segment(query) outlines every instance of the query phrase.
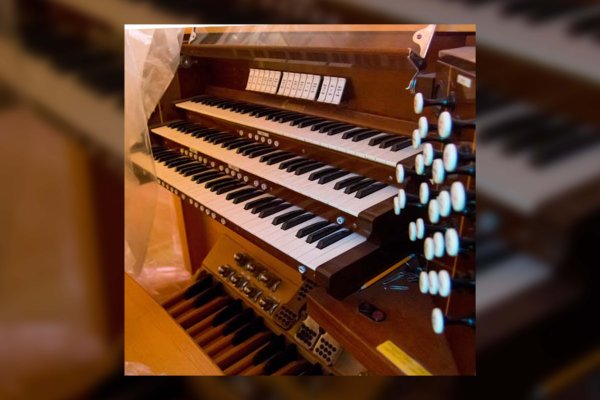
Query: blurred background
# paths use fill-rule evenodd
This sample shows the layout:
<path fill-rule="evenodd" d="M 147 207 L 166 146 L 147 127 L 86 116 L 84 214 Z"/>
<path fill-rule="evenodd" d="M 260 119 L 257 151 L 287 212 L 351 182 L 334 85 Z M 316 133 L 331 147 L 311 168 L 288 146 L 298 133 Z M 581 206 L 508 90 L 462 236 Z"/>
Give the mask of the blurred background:
<path fill-rule="evenodd" d="M 106 0 L 98 3 L 75 0 L 4 0 L 0 5 L 0 137 L 3 153 L 0 172 L 4 184 L 0 201 L 1 234 L 0 269 L 0 398 L 139 398 L 156 395 L 168 398 L 280 398 L 353 394 L 364 399 L 433 397 L 455 398 L 600 399 L 600 339 L 597 249 L 600 238 L 600 112 L 600 5 L 590 0 L 409 0 L 398 2 L 383 0 L 222 0 L 218 1 Z M 123 218 L 123 23 L 410 23 L 476 23 L 478 47 L 478 275 L 477 279 L 478 369 L 477 386 L 474 379 L 439 379 L 439 384 L 417 379 L 246 380 L 242 379 L 123 379 L 122 293 L 124 249 Z M 172 212 L 159 220 L 168 225 Z M 149 225 L 149 235 L 160 227 Z"/>

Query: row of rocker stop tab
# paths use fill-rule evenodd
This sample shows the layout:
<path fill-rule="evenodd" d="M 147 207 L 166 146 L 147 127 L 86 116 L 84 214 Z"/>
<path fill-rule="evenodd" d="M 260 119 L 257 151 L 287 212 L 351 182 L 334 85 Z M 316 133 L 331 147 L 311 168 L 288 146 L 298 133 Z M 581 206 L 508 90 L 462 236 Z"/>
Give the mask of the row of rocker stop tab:
<path fill-rule="evenodd" d="M 345 77 L 321 76 L 320 75 L 257 69 L 251 68 L 249 74 L 246 87 L 247 90 L 280 95 L 283 96 L 309 100 L 332 104 L 339 105 L 342 99 L 347 80 Z"/>

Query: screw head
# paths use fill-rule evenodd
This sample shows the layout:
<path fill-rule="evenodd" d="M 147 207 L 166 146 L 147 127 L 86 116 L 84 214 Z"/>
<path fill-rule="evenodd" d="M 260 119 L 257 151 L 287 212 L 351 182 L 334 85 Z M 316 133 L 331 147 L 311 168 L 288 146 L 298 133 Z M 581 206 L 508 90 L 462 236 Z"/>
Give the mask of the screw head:
<path fill-rule="evenodd" d="M 342 216 L 338 216 L 336 219 L 337 224 L 339 225 L 343 225 L 345 222 L 345 218 Z"/>
<path fill-rule="evenodd" d="M 304 274 L 305 273 L 307 269 L 306 266 L 302 265 L 299 265 L 298 267 L 298 271 L 302 274 Z"/>

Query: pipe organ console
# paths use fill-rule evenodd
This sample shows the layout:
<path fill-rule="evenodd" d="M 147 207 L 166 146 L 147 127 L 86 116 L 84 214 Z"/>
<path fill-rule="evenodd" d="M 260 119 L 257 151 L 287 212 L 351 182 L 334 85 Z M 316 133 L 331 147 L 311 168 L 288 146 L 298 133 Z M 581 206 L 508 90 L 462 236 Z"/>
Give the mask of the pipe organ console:
<path fill-rule="evenodd" d="M 131 156 L 138 174 L 154 174 L 159 184 L 179 198 L 195 278 L 186 288 L 163 301 L 162 306 L 226 375 L 442 375 L 475 373 L 475 126 L 476 72 L 474 27 L 461 25 L 401 25 L 397 26 L 303 26 L 300 30 L 282 27 L 216 28 L 190 38 L 182 47 L 180 68 L 149 122 L 151 158 L 139 151 Z M 194 244 L 205 236 L 217 237 L 208 250 Z"/>

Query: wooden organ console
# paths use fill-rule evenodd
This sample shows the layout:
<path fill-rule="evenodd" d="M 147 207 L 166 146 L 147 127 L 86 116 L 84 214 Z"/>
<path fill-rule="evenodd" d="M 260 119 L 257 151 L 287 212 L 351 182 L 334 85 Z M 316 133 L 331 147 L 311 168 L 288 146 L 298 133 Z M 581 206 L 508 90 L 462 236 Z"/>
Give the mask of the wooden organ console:
<path fill-rule="evenodd" d="M 190 260 L 195 272 L 193 283 L 160 304 L 225 375 L 473 375 L 475 371 L 475 124 L 476 74 L 474 25 L 305 26 L 280 26 L 211 28 L 185 36 L 179 71 L 149 121 L 153 163 L 141 153 L 132 152 L 132 161 L 140 179 L 154 173 L 159 184 L 180 198 Z"/>

